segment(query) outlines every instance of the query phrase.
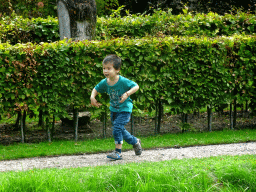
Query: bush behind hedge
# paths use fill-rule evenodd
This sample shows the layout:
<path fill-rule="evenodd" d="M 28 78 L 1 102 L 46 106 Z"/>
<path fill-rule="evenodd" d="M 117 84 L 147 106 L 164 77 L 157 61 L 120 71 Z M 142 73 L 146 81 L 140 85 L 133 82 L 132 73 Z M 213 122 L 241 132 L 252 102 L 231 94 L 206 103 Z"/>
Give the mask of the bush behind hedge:
<path fill-rule="evenodd" d="M 232 15 L 228 14 L 224 16 L 217 15 L 211 12 L 206 15 L 204 14 L 199 14 L 193 15 L 189 13 L 180 15 L 172 15 L 170 10 L 166 12 L 160 10 L 155 12 L 152 16 L 148 15 L 129 15 L 125 17 L 120 17 L 118 13 L 114 16 L 106 18 L 101 17 L 97 19 L 96 34 L 96 40 L 107 40 L 120 37 L 139 38 L 146 36 L 153 36 L 157 37 L 162 36 L 206 36 L 210 37 L 225 36 L 230 36 L 236 34 L 254 35 L 256 31 L 256 16 L 252 14 L 248 14 L 241 12 L 236 15 Z M 0 33 L 0 39 L 1 43 L 8 42 L 12 44 L 32 42 L 34 43 L 58 41 L 60 39 L 59 32 L 58 19 L 50 17 L 46 19 L 38 18 L 29 20 L 16 16 L 12 18 L 7 16 L 0 21 L 1 28 Z"/>

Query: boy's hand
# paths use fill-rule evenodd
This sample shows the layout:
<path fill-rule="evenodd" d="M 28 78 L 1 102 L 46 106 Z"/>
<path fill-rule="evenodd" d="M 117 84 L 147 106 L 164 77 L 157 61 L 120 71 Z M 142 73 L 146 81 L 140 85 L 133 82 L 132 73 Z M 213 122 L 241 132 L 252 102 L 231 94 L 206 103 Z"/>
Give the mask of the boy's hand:
<path fill-rule="evenodd" d="M 129 96 L 133 94 L 137 91 L 138 91 L 139 87 L 137 84 L 136 86 L 132 88 L 128 91 L 124 93 L 121 97 L 120 103 L 123 103 Z"/>
<path fill-rule="evenodd" d="M 127 93 L 125 92 L 121 97 L 120 103 L 122 103 L 129 97 Z"/>
<path fill-rule="evenodd" d="M 96 99 L 91 97 L 90 99 L 91 101 L 91 105 L 99 108 L 102 104 L 97 102 L 97 100 Z"/>

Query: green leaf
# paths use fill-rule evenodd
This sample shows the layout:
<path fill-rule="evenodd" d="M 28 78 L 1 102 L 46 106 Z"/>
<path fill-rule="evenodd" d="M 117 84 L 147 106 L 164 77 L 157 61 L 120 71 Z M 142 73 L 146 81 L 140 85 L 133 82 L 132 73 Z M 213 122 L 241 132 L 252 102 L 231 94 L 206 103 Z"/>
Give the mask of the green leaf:
<path fill-rule="evenodd" d="M 11 99 L 14 100 L 15 99 L 15 95 L 13 94 L 11 94 Z"/>
<path fill-rule="evenodd" d="M 6 70 L 5 66 L 4 68 L 3 66 L 1 69 L 0 67 L 0 72 L 4 73 Z"/>
<path fill-rule="evenodd" d="M 167 100 L 170 105 L 173 101 L 172 99 L 168 98 Z"/>

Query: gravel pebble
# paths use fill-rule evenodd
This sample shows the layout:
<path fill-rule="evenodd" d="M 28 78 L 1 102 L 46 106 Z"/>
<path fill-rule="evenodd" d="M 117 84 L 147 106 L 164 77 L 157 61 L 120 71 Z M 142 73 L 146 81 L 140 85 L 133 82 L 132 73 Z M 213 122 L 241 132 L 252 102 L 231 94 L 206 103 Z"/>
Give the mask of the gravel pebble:
<path fill-rule="evenodd" d="M 198 158 L 214 156 L 225 155 L 233 155 L 256 154 L 256 142 L 250 142 L 248 143 L 241 143 L 231 144 L 215 145 L 199 146 L 180 148 L 174 148 L 162 149 L 162 148 L 150 150 L 144 150 L 140 156 L 136 156 L 133 151 L 128 151 L 122 152 L 123 159 L 116 161 L 110 160 L 106 158 L 106 153 L 93 154 L 89 154 L 69 156 L 45 157 L 41 157 L 21 159 L 17 160 L 0 161 L 0 172 L 9 171 L 22 171 L 34 169 L 57 168 L 68 168 L 83 167 L 105 165 L 124 164 L 134 162 L 149 162 L 164 161 L 173 159 L 194 158 Z"/>

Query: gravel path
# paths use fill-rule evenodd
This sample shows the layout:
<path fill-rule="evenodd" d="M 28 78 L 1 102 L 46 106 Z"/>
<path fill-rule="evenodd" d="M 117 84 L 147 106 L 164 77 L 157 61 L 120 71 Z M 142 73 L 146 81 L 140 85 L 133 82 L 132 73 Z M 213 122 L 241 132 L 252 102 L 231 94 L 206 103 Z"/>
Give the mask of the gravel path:
<path fill-rule="evenodd" d="M 45 157 L 24 159 L 5 161 L 0 161 L 0 172 L 7 171 L 28 170 L 36 168 L 40 169 L 49 168 L 59 168 L 82 167 L 104 165 L 124 164 L 132 162 L 138 162 L 149 161 L 153 162 L 158 161 L 162 161 L 174 159 L 193 158 L 197 158 L 213 156 L 224 155 L 235 155 L 252 154 L 256 154 L 256 142 L 252 142 L 248 143 L 244 143 L 230 144 L 218 145 L 198 146 L 182 148 L 176 148 L 147 150 L 143 151 L 142 156 L 136 156 L 133 151 L 122 152 L 123 160 L 113 161 L 106 158 L 106 153 L 94 154 L 88 154 L 72 156 Z"/>

